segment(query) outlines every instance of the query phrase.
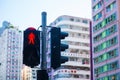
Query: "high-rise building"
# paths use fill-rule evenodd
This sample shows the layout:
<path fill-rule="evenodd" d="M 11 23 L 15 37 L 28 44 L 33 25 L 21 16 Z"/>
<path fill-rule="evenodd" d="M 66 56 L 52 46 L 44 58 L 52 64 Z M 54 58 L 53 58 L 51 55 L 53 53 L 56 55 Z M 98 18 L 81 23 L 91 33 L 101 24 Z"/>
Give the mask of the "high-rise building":
<path fill-rule="evenodd" d="M 38 71 L 40 71 L 40 68 L 36 67 L 32 68 L 24 65 L 22 71 L 22 80 L 39 80 L 40 78 L 39 79 L 40 76 Z"/>
<path fill-rule="evenodd" d="M 1 44 L 0 49 L 0 80 L 21 80 L 21 76 L 22 62 L 22 51 L 23 43 L 22 36 L 22 32 L 17 28 L 13 26 L 9 23 L 7 25 L 7 21 L 6 23 L 5 21 L 6 25 L 3 25 L 3 28 L 0 28 L 0 33 L 1 31 L 0 38 L 0 46 Z"/>
<path fill-rule="evenodd" d="M 55 21 L 50 24 L 51 26 L 56 27 L 60 27 L 62 31 L 64 31 L 68 33 L 68 37 L 67 37 L 61 42 L 66 43 L 69 45 L 69 49 L 68 49 L 64 52 L 61 53 L 62 56 L 67 56 L 69 59 L 69 61 L 63 64 L 62 65 L 61 67 L 56 70 L 55 69 L 54 75 L 54 79 L 52 80 L 90 80 L 90 41 L 89 37 L 90 38 L 89 34 L 90 26 L 90 20 L 85 18 L 76 17 L 72 16 L 63 15 L 63 16 L 58 17 Z"/>
<path fill-rule="evenodd" d="M 32 80 L 32 68 L 29 67 L 24 65 L 22 71 L 21 75 L 23 76 L 21 76 L 22 80 Z"/>
<path fill-rule="evenodd" d="M 119 55 L 120 49 L 120 33 L 119 29 L 120 23 L 120 0 L 91 0 L 92 2 L 92 16 L 93 20 L 91 29 L 92 33 L 92 45 L 92 54 L 93 62 L 92 60 L 93 66 L 93 74 L 91 79 L 94 80 L 120 80 L 120 53 Z"/>

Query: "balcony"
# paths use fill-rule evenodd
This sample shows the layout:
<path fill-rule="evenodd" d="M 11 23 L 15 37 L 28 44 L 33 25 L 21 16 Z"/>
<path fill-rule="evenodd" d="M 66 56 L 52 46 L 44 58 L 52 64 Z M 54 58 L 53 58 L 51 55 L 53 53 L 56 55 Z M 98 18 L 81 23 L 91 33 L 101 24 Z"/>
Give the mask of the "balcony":
<path fill-rule="evenodd" d="M 81 70 L 71 69 L 60 69 L 55 72 L 57 74 L 54 74 L 54 76 L 56 79 L 54 80 L 69 80 L 67 79 L 72 80 L 81 80 L 79 79 L 85 80 L 89 80 L 90 78 L 90 71 Z"/>
<path fill-rule="evenodd" d="M 79 79 L 84 80 L 89 80 L 91 79 L 87 79 L 75 78 L 59 78 L 54 80 L 81 80 Z"/>
<path fill-rule="evenodd" d="M 89 62 L 88 64 L 84 63 L 84 64 L 81 62 L 72 61 L 68 61 L 68 62 L 62 64 L 62 66 L 75 66 L 86 67 L 90 67 L 90 66 Z"/>
<path fill-rule="evenodd" d="M 84 54 L 72 53 L 67 53 L 63 52 L 62 54 L 61 52 L 61 55 L 70 57 L 74 57 L 85 58 L 90 58 L 90 55 L 88 54 Z"/>

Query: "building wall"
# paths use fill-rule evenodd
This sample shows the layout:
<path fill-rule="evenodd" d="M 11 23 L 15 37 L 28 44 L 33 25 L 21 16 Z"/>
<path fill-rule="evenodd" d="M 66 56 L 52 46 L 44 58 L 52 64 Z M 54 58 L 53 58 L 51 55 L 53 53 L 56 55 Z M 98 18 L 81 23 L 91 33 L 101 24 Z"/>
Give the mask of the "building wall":
<path fill-rule="evenodd" d="M 90 39 L 89 35 L 90 21 L 91 20 L 87 19 L 76 17 L 64 15 L 59 17 L 52 23 L 51 22 L 51 26 L 57 27 L 61 27 L 62 32 L 63 31 L 68 32 L 69 36 L 64 39 L 66 40 L 63 40 L 63 43 L 69 44 L 69 49 L 68 49 L 64 52 L 61 53 L 61 55 L 69 57 L 69 61 L 63 64 L 62 65 L 58 70 L 55 70 L 54 75 L 54 79 L 57 80 L 74 80 L 72 79 L 77 80 L 90 80 L 90 42 L 89 37 Z"/>
<path fill-rule="evenodd" d="M 23 65 L 22 74 L 21 72 L 22 76 L 22 80 L 32 80 L 32 69 L 30 67 Z"/>
<path fill-rule="evenodd" d="M 120 37 L 119 36 L 119 25 L 120 27 L 119 20 L 120 22 L 119 15 L 119 4 L 120 0 L 92 0 L 92 16 L 93 20 L 92 25 L 92 47 L 93 63 L 93 80 L 109 80 L 107 79 L 114 80 L 118 80 L 120 79 L 119 74 L 120 76 L 120 71 L 119 67 L 120 65 L 119 56 L 120 58 L 119 51 L 119 45 L 120 47 L 119 41 Z"/>

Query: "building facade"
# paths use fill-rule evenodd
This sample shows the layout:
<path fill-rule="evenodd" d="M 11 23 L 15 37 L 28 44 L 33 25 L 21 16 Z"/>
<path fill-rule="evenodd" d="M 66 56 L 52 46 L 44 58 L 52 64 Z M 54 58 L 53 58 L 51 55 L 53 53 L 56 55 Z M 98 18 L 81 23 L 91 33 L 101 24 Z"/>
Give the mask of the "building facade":
<path fill-rule="evenodd" d="M 0 38 L 0 46 L 1 44 L 0 53 L 0 80 L 21 80 L 21 76 L 22 62 L 22 46 L 23 48 L 22 43 L 23 45 L 22 40 L 23 42 L 22 37 L 22 32 L 20 31 L 16 28 L 10 24 L 7 24 L 7 25 L 7 27 L 5 27 L 6 25 L 3 25 L 3 26 L 4 28 L 1 28 L 3 31 L 0 30 L 1 31 Z"/>
<path fill-rule="evenodd" d="M 22 74 L 22 80 L 32 80 L 32 69 L 29 67 L 24 65 L 22 71 L 21 76 Z"/>
<path fill-rule="evenodd" d="M 93 67 L 93 71 L 92 80 L 120 80 L 120 53 L 119 55 L 120 49 L 120 33 L 119 29 L 120 23 L 120 0 L 92 0 L 92 18 L 93 20 L 91 28 L 92 38 L 92 54 L 93 60 L 92 58 Z"/>
<path fill-rule="evenodd" d="M 90 20 L 88 19 L 76 17 L 64 15 L 59 17 L 56 20 L 50 24 L 51 26 L 56 27 L 60 27 L 62 31 L 64 31 L 68 33 L 68 37 L 65 38 L 62 42 L 67 44 L 69 45 L 69 49 L 68 49 L 64 52 L 61 53 L 62 56 L 67 56 L 69 58 L 68 62 L 62 64 L 62 66 L 53 73 L 54 76 L 53 77 L 54 79 L 52 80 L 90 80 L 90 42 L 89 38 L 90 38 L 89 34 L 90 26 Z"/>
<path fill-rule="evenodd" d="M 38 71 L 40 71 L 40 68 L 36 67 L 32 68 L 24 65 L 22 71 L 22 80 L 39 80 L 40 78 L 38 77 L 42 77 L 40 76 Z"/>

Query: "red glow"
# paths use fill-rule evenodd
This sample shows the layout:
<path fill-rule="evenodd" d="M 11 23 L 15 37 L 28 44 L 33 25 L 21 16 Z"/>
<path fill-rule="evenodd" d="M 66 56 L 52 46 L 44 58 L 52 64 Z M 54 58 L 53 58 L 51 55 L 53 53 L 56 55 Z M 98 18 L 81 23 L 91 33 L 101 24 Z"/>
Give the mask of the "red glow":
<path fill-rule="evenodd" d="M 35 41 L 35 36 L 32 32 L 28 35 L 29 43 L 29 44 L 33 44 L 34 46 L 35 42 L 34 39 Z"/>
<path fill-rule="evenodd" d="M 37 30 L 33 27 L 30 27 L 25 30 Z"/>

